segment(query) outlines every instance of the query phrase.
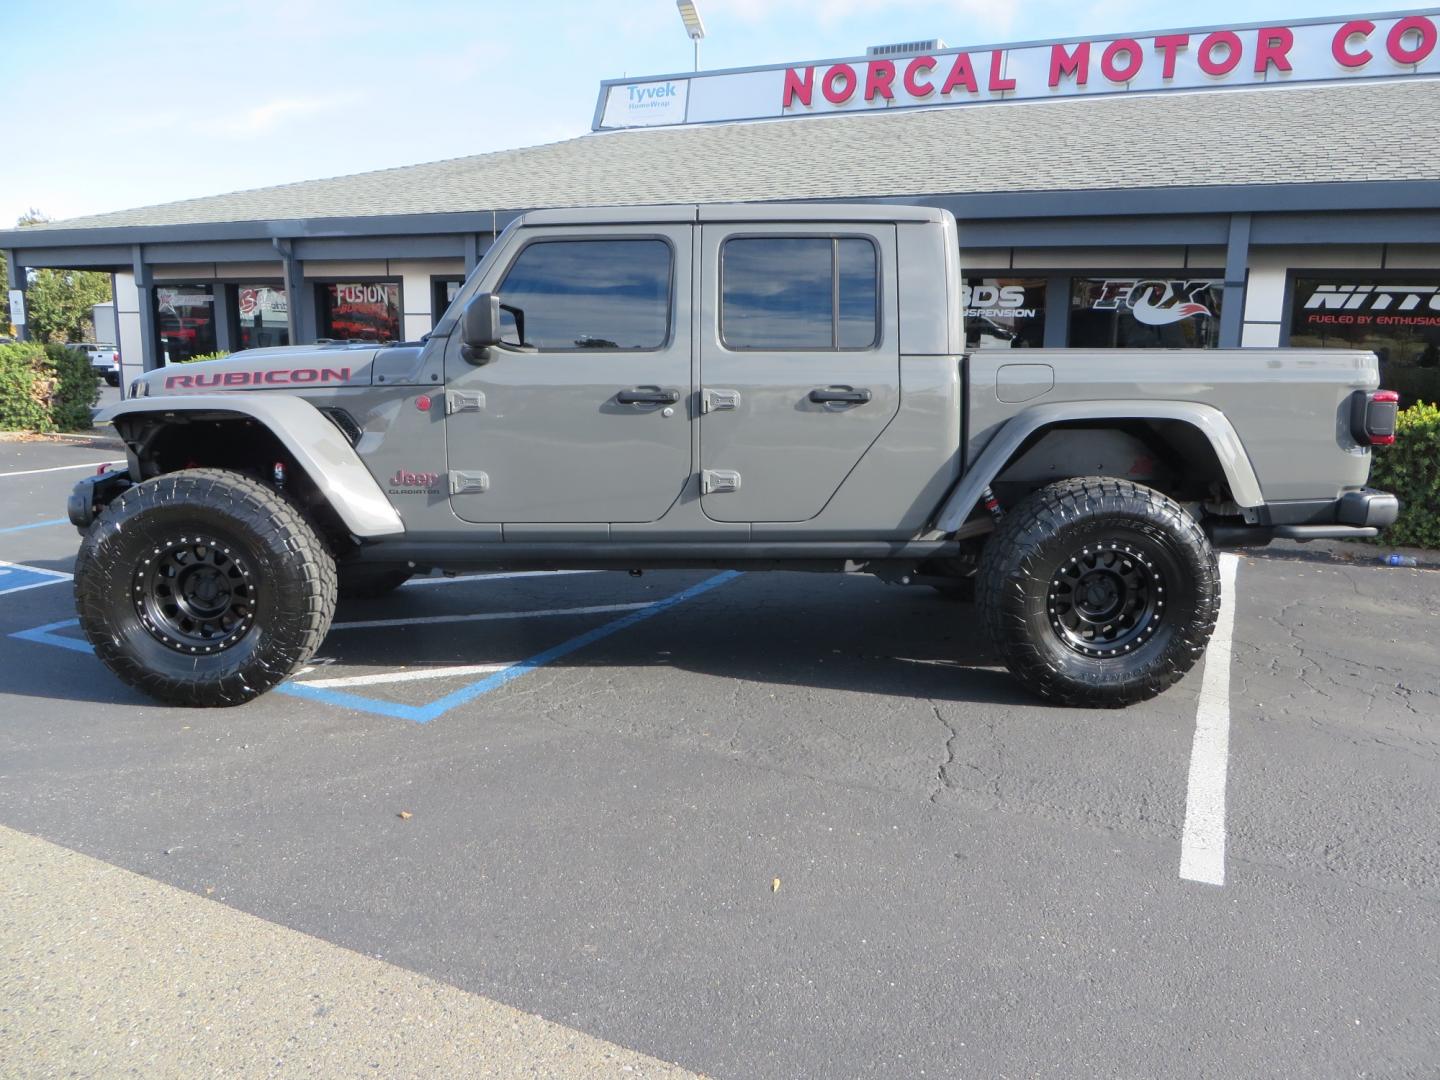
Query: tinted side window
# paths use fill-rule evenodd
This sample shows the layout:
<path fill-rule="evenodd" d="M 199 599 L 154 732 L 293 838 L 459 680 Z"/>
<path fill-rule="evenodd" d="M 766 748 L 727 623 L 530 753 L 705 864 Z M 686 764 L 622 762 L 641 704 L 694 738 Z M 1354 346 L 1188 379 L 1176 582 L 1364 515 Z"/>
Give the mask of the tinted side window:
<path fill-rule="evenodd" d="M 513 312 L 502 311 L 503 339 L 510 344 L 528 344 L 545 351 L 588 349 L 656 349 L 665 345 L 669 332 L 672 256 L 669 244 L 655 239 L 569 241 L 538 241 L 524 248 L 498 290 L 502 304 L 523 314 L 525 341 L 520 340 Z"/>
<path fill-rule="evenodd" d="M 728 349 L 863 349 L 874 345 L 878 337 L 878 269 L 874 243 L 860 238 L 805 237 L 739 238 L 725 241 L 721 259 L 721 335 Z"/>

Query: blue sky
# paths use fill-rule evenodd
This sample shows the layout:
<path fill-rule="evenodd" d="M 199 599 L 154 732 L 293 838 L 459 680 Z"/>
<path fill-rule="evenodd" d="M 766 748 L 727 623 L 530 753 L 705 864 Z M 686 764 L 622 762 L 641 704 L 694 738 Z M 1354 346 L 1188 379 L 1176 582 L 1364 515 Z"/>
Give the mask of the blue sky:
<path fill-rule="evenodd" d="M 6 76 L 5 147 L 0 156 L 0 229 L 32 205 L 58 218 L 554 141 L 588 131 L 600 79 L 688 70 L 692 54 L 673 0 L 450 2 L 446 0 L 284 0 L 268 3 L 209 0 L 187 3 L 7 0 L 0 49 Z M 1250 23 L 1363 12 L 1364 6 L 1300 0 L 1221 0 L 1204 5 L 1104 0 L 698 0 L 707 26 L 703 69 L 855 55 L 871 44 L 941 37 L 952 47 L 1206 25 Z"/>

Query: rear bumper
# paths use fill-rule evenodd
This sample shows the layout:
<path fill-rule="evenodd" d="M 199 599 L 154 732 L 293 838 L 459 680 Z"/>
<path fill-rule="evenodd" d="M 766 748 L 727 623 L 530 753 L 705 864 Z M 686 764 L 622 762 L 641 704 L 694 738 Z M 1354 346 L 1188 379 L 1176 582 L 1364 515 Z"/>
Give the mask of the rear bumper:
<path fill-rule="evenodd" d="M 1215 547 L 1263 546 L 1275 539 L 1306 541 L 1321 539 L 1367 539 L 1377 537 L 1380 531 L 1395 522 L 1400 510 L 1400 501 L 1393 494 L 1367 488 L 1345 493 L 1340 499 L 1328 503 L 1278 504 L 1262 508 L 1260 523 L 1206 522 L 1206 531 Z"/>

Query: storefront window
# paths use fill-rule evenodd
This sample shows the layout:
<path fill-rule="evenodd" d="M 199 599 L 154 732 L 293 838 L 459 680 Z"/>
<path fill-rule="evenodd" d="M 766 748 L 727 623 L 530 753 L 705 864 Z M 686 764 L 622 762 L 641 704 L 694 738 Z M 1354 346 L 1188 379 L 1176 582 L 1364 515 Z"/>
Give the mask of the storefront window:
<path fill-rule="evenodd" d="M 1102 348 L 1216 348 L 1219 342 L 1223 281 L 1197 278 L 1112 277 L 1108 278 L 1077 278 L 1072 281 L 1069 341 L 1071 347 Z"/>
<path fill-rule="evenodd" d="M 432 280 L 432 324 L 438 323 L 456 297 L 464 282 L 464 278 L 437 278 Z"/>
<path fill-rule="evenodd" d="M 1364 276 L 1348 275 L 1296 278 L 1294 285 L 1289 346 L 1294 347 L 1351 347 L 1374 351 L 1380 360 L 1382 386 L 1401 392 L 1403 404 L 1440 401 L 1440 272 L 1421 272 L 1391 281 L 1378 281 Z"/>
<path fill-rule="evenodd" d="M 992 348 L 1037 348 L 1043 346 L 1046 291 L 1046 279 L 1010 277 L 965 278 L 963 297 L 967 349 Z"/>
<path fill-rule="evenodd" d="M 238 330 L 238 349 L 247 349 L 289 345 L 289 337 L 287 296 L 283 287 L 264 285 L 240 285 L 235 287 Z"/>
<path fill-rule="evenodd" d="M 207 285 L 180 284 L 155 287 L 157 329 L 162 357 L 165 363 L 183 362 L 197 356 L 215 352 L 217 348 L 214 318 L 214 299 L 211 287 Z"/>
<path fill-rule="evenodd" d="M 319 286 L 319 336 L 328 339 L 384 342 L 401 340 L 399 282 L 343 282 Z"/>

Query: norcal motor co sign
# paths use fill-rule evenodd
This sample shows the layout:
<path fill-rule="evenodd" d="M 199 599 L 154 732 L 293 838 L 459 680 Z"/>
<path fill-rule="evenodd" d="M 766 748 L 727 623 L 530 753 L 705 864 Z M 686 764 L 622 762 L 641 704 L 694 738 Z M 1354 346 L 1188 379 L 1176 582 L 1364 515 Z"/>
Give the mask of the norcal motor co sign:
<path fill-rule="evenodd" d="M 949 50 L 906 57 L 875 57 L 644 80 L 619 80 L 602 83 L 594 129 L 798 116 L 889 108 L 1062 98 L 1134 92 L 1216 89 L 1401 76 L 1440 75 L 1440 9 L 1399 14 L 1175 31 L 1145 35 Z"/>

